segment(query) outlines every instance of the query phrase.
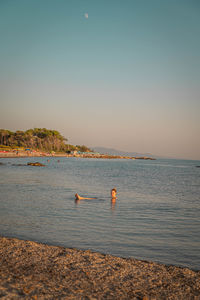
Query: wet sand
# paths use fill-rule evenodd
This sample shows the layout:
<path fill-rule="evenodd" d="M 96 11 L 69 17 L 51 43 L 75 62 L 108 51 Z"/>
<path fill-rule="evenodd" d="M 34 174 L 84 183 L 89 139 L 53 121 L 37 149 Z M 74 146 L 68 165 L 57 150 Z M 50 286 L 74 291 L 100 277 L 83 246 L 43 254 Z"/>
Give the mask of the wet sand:
<path fill-rule="evenodd" d="M 54 246 L 50 246 L 34 242 L 10 238 L 0 237 L 0 298 L 3 299 L 141 299 L 145 300 L 156 299 L 200 299 L 200 271 L 193 271 L 187 268 L 181 268 L 173 266 L 168 266 L 152 262 L 121 258 L 90 251 L 85 251 Z"/>

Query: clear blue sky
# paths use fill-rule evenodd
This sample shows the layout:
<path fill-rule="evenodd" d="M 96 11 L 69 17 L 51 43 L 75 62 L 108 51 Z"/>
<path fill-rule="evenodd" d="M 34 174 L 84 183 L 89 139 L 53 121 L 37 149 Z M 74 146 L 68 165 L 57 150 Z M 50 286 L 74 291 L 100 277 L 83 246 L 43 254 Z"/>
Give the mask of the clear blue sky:
<path fill-rule="evenodd" d="M 58 130 L 73 144 L 85 144 L 89 146 L 98 146 L 111 147 L 122 150 L 150 153 L 181 158 L 200 159 L 200 0 L 194 0 L 86 0 L 0 0 L 0 128 L 15 130 L 24 130 L 36 127 L 44 127 Z"/>

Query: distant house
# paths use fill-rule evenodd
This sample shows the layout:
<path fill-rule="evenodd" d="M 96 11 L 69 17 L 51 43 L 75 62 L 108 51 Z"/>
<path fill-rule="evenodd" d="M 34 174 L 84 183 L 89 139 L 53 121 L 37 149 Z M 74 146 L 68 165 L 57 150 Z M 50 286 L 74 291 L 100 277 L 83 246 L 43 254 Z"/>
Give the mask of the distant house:
<path fill-rule="evenodd" d="M 72 151 L 71 152 L 72 155 L 77 155 L 78 153 L 78 151 L 76 150 Z"/>

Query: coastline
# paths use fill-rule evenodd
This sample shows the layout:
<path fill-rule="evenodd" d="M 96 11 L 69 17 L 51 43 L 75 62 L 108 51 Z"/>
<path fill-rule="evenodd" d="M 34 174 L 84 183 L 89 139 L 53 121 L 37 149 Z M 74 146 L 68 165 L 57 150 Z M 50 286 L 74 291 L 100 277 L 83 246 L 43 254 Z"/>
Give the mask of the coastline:
<path fill-rule="evenodd" d="M 3 299 L 55 299 L 59 298 L 64 299 L 139 299 L 147 300 L 154 299 L 200 299 L 200 271 L 195 271 L 185 268 L 138 260 L 133 258 L 122 258 L 110 255 L 107 255 L 96 252 L 47 245 L 34 242 L 21 240 L 14 238 L 0 237 L 0 297 Z"/>
<path fill-rule="evenodd" d="M 120 159 L 139 160 L 156 160 L 155 158 L 147 157 L 135 157 L 123 156 L 113 155 L 101 154 L 97 155 L 89 154 L 68 154 L 60 153 L 50 154 L 41 152 L 33 153 L 28 153 L 24 152 L 16 154 L 17 153 L 9 152 L 1 152 L 0 154 L 0 158 L 19 158 L 38 157 L 71 157 L 80 158 L 84 158 L 107 159 Z"/>

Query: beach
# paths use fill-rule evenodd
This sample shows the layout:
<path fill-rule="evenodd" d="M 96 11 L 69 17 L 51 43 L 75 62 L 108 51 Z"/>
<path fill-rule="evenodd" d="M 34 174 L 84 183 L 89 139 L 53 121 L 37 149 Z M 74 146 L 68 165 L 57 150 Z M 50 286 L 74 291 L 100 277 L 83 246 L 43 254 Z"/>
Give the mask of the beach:
<path fill-rule="evenodd" d="M 0 295 L 1 299 L 105 299 L 141 299 L 145 300 L 154 299 L 200 299 L 200 271 L 194 271 L 187 268 L 182 268 L 174 266 L 169 266 L 152 262 L 137 260 L 133 258 L 124 258 L 103 254 L 96 252 L 47 245 L 30 241 L 26 241 L 13 238 L 0 237 Z"/>

